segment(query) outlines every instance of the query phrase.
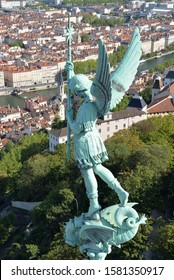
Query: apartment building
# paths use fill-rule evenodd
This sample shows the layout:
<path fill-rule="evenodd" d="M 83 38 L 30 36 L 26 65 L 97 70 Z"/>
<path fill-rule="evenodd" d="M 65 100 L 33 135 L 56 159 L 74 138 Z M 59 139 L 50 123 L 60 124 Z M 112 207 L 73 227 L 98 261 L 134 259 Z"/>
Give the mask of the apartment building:
<path fill-rule="evenodd" d="M 98 130 L 100 134 L 103 141 L 104 141 L 110 138 L 118 131 L 123 129 L 127 129 L 133 125 L 133 124 L 143 120 L 147 120 L 147 115 L 146 113 L 135 108 L 133 109 L 129 109 L 121 111 L 115 112 L 111 112 L 105 115 L 103 120 L 99 119 L 97 122 L 96 127 Z M 67 128 L 61 128 L 63 129 L 55 130 L 51 130 L 49 134 L 49 151 L 52 152 L 55 150 L 56 145 L 64 143 L 66 143 L 67 139 Z"/>
<path fill-rule="evenodd" d="M 24 0 L 15 1 L 5 0 L 0 0 L 0 7 L 3 8 L 8 8 L 21 7 L 25 7 L 26 5 L 26 1 Z"/>
<path fill-rule="evenodd" d="M 58 68 L 57 64 L 55 65 L 49 65 L 39 64 L 39 65 L 28 67 L 23 66 L 19 67 L 8 67 L 8 68 L 4 70 L 4 73 L 5 85 L 9 87 L 22 87 L 33 86 L 41 84 L 46 84 L 55 83 L 55 76 L 58 72 Z"/>
<path fill-rule="evenodd" d="M 172 70 L 169 70 L 165 78 L 164 79 L 164 86 L 167 86 L 174 82 L 174 69 L 170 69 Z"/>
<path fill-rule="evenodd" d="M 97 122 L 97 128 L 100 134 L 103 141 L 104 141 L 110 138 L 114 135 L 114 133 L 120 131 L 118 130 L 127 129 L 130 127 L 135 123 L 139 122 L 139 121 L 147 119 L 147 115 L 146 113 L 135 108 L 128 109 L 116 112 L 111 112 L 105 115 L 103 120 L 100 120 L 100 118 Z"/>
<path fill-rule="evenodd" d="M 47 101 L 40 97 L 34 97 L 36 98 L 29 99 L 24 101 L 25 107 L 27 110 L 31 112 L 35 111 L 37 112 L 41 110 L 39 109 L 45 109 L 45 106 L 47 106 Z"/>
<path fill-rule="evenodd" d="M 67 127 L 56 130 L 51 130 L 49 134 L 49 150 L 50 152 L 54 152 L 55 151 L 55 147 L 60 144 L 66 143 L 67 139 L 67 128 L 65 128 Z"/>
<path fill-rule="evenodd" d="M 3 71 L 0 71 L 0 88 L 5 86 L 4 75 Z"/>
<path fill-rule="evenodd" d="M 167 35 L 155 36 L 153 38 L 149 37 L 149 39 L 146 39 L 142 38 L 142 50 L 144 54 L 147 54 L 152 52 L 159 51 L 165 48 L 170 44 L 174 42 L 174 33 L 170 32 L 172 33 L 167 33 Z"/>
<path fill-rule="evenodd" d="M 152 45 L 151 47 L 152 43 L 151 45 L 151 40 L 149 39 L 145 39 L 147 40 L 143 40 L 142 43 L 142 48 L 143 54 L 146 54 L 151 53 Z"/>
<path fill-rule="evenodd" d="M 10 121 L 15 121 L 17 119 L 21 118 L 21 110 L 19 108 L 15 109 L 16 108 L 11 108 L 8 106 L 3 106 L 5 107 L 0 107 L 0 123 L 4 123 Z"/>

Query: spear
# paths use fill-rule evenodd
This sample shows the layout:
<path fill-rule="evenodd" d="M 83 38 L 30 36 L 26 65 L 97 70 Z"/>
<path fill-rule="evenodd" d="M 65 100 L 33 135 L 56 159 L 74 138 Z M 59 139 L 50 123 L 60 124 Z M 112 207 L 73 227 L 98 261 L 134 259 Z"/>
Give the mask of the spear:
<path fill-rule="evenodd" d="M 68 43 L 68 55 L 66 63 L 67 65 L 71 63 L 72 63 L 71 52 L 71 48 L 72 38 L 73 40 L 72 35 L 76 33 L 75 32 L 71 26 L 70 20 L 70 16 L 68 16 L 68 21 L 67 32 L 63 35 L 67 37 L 66 40 Z M 70 70 L 68 66 L 67 69 L 67 103 L 67 109 L 70 110 L 71 110 L 71 93 L 69 87 L 69 83 L 71 79 L 73 71 L 71 68 Z M 69 124 L 67 124 L 67 151 L 66 149 L 67 157 L 68 161 L 70 158 L 70 148 L 71 144 L 70 141 L 70 137 L 71 133 Z"/>

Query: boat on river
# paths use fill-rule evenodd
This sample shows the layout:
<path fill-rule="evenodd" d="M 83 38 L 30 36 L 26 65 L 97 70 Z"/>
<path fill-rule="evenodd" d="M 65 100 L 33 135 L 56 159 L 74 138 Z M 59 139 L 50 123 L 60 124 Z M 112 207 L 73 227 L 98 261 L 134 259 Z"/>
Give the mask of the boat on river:
<path fill-rule="evenodd" d="M 147 61 L 145 60 L 140 60 L 139 63 L 142 64 L 143 63 Z"/>
<path fill-rule="evenodd" d="M 16 96 L 18 96 L 22 94 L 24 92 L 18 91 L 13 90 L 11 93 L 11 95 Z"/>

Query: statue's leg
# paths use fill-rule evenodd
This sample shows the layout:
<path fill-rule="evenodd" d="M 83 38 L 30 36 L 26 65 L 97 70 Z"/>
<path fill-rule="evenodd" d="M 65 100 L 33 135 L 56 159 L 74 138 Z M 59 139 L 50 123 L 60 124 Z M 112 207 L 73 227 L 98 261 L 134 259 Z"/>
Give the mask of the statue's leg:
<path fill-rule="evenodd" d="M 88 212 L 86 215 L 88 217 L 89 217 L 96 212 L 101 209 L 101 208 L 98 201 L 98 186 L 96 178 L 92 168 L 88 168 L 90 169 L 81 169 L 81 172 L 83 176 L 85 184 L 87 196 L 88 196 L 90 204 Z"/>
<path fill-rule="evenodd" d="M 128 200 L 128 198 L 129 194 L 123 189 L 118 181 L 111 172 L 111 171 L 106 168 L 101 164 L 94 166 L 94 171 L 102 180 L 108 184 L 108 186 L 116 192 L 119 198 L 121 205 L 121 206 L 125 206 L 127 204 Z"/>

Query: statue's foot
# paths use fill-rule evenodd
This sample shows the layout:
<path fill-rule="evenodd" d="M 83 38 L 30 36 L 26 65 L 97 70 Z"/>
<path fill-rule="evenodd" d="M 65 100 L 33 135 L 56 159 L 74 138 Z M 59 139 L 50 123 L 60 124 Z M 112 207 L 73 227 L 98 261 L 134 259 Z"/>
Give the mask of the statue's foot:
<path fill-rule="evenodd" d="M 97 205 L 92 205 L 91 207 L 91 204 L 87 213 L 85 213 L 85 217 L 93 219 L 98 219 L 99 217 L 98 211 L 99 212 L 101 208 L 101 206 L 99 204 Z"/>
<path fill-rule="evenodd" d="M 122 207 L 126 206 L 126 205 L 128 202 L 129 193 L 123 190 L 119 195 L 120 202 L 120 206 Z"/>
<path fill-rule="evenodd" d="M 117 179 L 115 178 L 113 181 L 108 184 L 108 186 L 116 192 L 119 198 L 120 202 L 120 206 L 122 207 L 126 206 L 126 205 L 128 201 L 129 193 L 124 190 L 121 186 Z"/>

